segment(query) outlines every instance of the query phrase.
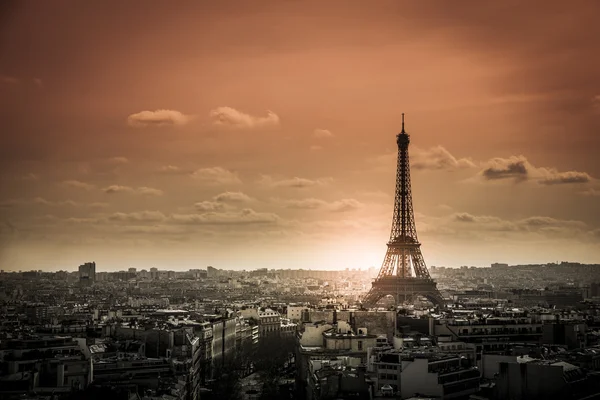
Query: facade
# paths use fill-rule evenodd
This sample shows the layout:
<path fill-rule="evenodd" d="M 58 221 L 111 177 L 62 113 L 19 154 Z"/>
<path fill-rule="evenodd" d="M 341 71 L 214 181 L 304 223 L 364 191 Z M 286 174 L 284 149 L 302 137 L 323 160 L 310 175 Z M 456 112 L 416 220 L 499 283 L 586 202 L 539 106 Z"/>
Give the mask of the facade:
<path fill-rule="evenodd" d="M 339 321 L 336 325 L 323 333 L 324 348 L 327 350 L 348 350 L 354 352 L 365 352 L 366 354 L 368 348 L 376 346 L 377 336 L 368 334 L 366 328 L 362 328 L 358 333 L 355 333 L 347 322 Z"/>
<path fill-rule="evenodd" d="M 479 391 L 480 373 L 478 369 L 469 365 L 465 360 L 459 357 L 444 355 L 421 353 L 402 355 L 402 366 L 400 390 L 403 399 L 415 396 L 426 396 L 438 398 L 443 400 L 464 397 Z"/>
<path fill-rule="evenodd" d="M 28 339 L 18 339 L 3 341 L 0 348 L 0 355 L 6 366 L 5 374 L 0 380 L 0 398 L 14 391 L 29 392 L 35 391 L 39 393 L 49 392 L 56 392 L 85 389 L 94 378 L 93 370 L 90 355 L 84 340 L 79 340 L 68 337 L 47 336 Z"/>
<path fill-rule="evenodd" d="M 96 266 L 95 262 L 87 262 L 87 263 L 80 265 L 78 269 L 79 275 L 79 280 L 80 284 L 85 286 L 94 284 L 96 280 Z"/>
<path fill-rule="evenodd" d="M 295 322 L 300 322 L 302 319 L 303 312 L 307 311 L 309 307 L 303 306 L 288 306 L 287 309 L 287 317 L 290 321 Z"/>
<path fill-rule="evenodd" d="M 212 322 L 212 362 L 213 374 L 219 369 L 224 367 L 228 361 L 233 357 L 236 343 L 236 318 L 222 318 Z"/>
<path fill-rule="evenodd" d="M 527 362 L 501 362 L 497 382 L 496 399 L 511 399 L 518 400 L 533 399 L 572 399 L 597 398 L 600 385 L 600 378 L 597 374 L 592 375 L 580 368 L 564 361 L 548 360 L 534 360 Z"/>
<path fill-rule="evenodd" d="M 281 328 L 281 315 L 276 311 L 270 309 L 266 309 L 263 311 L 258 311 L 258 318 L 259 334 L 260 338 L 264 338 L 272 336 L 279 336 Z"/>

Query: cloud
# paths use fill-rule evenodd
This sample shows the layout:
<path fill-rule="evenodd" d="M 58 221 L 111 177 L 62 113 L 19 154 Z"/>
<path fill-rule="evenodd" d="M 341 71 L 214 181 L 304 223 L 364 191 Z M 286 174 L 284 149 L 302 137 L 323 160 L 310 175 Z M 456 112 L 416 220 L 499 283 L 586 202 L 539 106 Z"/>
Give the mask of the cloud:
<path fill-rule="evenodd" d="M 0 208 L 9 208 L 22 205 L 41 205 L 51 207 L 83 207 L 98 208 L 107 207 L 108 203 L 97 202 L 91 203 L 82 203 L 71 200 L 57 200 L 59 201 L 48 200 L 42 197 L 38 197 L 31 199 L 13 199 L 0 202 Z"/>
<path fill-rule="evenodd" d="M 318 145 L 313 145 L 308 148 L 312 151 L 319 151 L 323 150 L 323 147 Z"/>
<path fill-rule="evenodd" d="M 289 179 L 285 179 L 275 180 L 271 176 L 267 175 L 262 175 L 258 183 L 265 185 L 265 186 L 276 187 L 303 188 L 326 185 L 332 182 L 334 180 L 331 178 L 320 178 L 315 180 L 304 178 L 294 177 Z"/>
<path fill-rule="evenodd" d="M 139 187 L 136 189 L 136 193 L 143 195 L 160 196 L 164 194 L 164 191 L 158 189 L 147 187 Z"/>
<path fill-rule="evenodd" d="M 588 188 L 590 189 L 581 192 L 581 194 L 585 195 L 586 196 L 592 196 L 597 197 L 595 196 L 600 196 L 600 190 L 592 188 Z"/>
<path fill-rule="evenodd" d="M 322 139 L 323 138 L 330 138 L 334 136 L 332 132 L 330 130 L 324 129 L 319 129 L 319 128 L 314 130 L 313 135 L 316 138 Z"/>
<path fill-rule="evenodd" d="M 215 211 L 199 213 L 185 214 L 165 214 L 160 211 L 142 211 L 126 213 L 121 212 L 90 218 L 68 218 L 64 219 L 56 217 L 52 215 L 47 215 L 43 219 L 54 223 L 75 224 L 135 224 L 140 225 L 161 223 L 167 225 L 228 225 L 277 224 L 282 221 L 278 215 L 271 213 L 257 212 L 251 209 L 247 208 L 239 211 Z"/>
<path fill-rule="evenodd" d="M 453 155 L 446 149 L 440 145 L 427 149 L 423 149 L 415 147 L 409 151 L 411 168 L 419 170 L 445 170 L 450 171 L 459 169 L 472 168 L 477 167 L 476 163 L 469 158 L 458 158 Z M 368 161 L 375 165 L 377 170 L 383 170 L 388 171 L 396 165 L 398 156 L 398 152 L 392 152 L 371 158 Z"/>
<path fill-rule="evenodd" d="M 113 157 L 108 159 L 108 162 L 114 164 L 124 164 L 129 162 L 129 160 L 125 157 Z"/>
<path fill-rule="evenodd" d="M 527 180 L 531 180 L 543 185 L 554 185 L 567 184 L 586 183 L 592 181 L 592 177 L 588 173 L 576 171 L 571 171 L 559 172 L 556 168 L 537 167 L 533 166 L 523 155 L 506 158 L 494 158 L 487 163 L 487 167 L 479 173 L 486 180 L 500 180 L 511 179 L 515 182 L 522 182 Z"/>
<path fill-rule="evenodd" d="M 316 209 L 326 206 L 327 202 L 323 200 L 312 198 L 305 199 L 283 200 L 275 200 L 280 203 L 284 206 L 288 208 L 301 209 Z"/>
<path fill-rule="evenodd" d="M 319 209 L 324 209 L 333 212 L 343 212 L 355 210 L 364 207 L 362 203 L 355 199 L 346 199 L 330 202 L 324 200 L 313 198 L 307 198 L 305 199 L 281 200 L 274 200 L 280 203 L 285 207 L 289 208 L 310 210 Z"/>
<path fill-rule="evenodd" d="M 30 173 L 22 177 L 23 180 L 31 181 L 35 180 L 39 180 L 39 175 L 32 173 Z"/>
<path fill-rule="evenodd" d="M 20 81 L 18 78 L 10 76 L 4 75 L 0 75 L 0 83 L 6 84 L 9 85 L 16 85 L 20 83 Z"/>
<path fill-rule="evenodd" d="M 257 212 L 251 209 L 244 209 L 238 212 L 215 212 L 200 214 L 175 214 L 170 217 L 172 222 L 184 224 L 209 225 L 234 225 L 238 224 L 242 225 L 247 224 L 275 224 L 281 221 L 278 215 L 271 213 L 263 213 Z"/>
<path fill-rule="evenodd" d="M 561 230 L 581 230 L 585 229 L 587 225 L 583 221 L 567 220 L 560 220 L 555 218 L 544 216 L 534 216 L 512 221 L 505 220 L 501 218 L 493 216 L 478 216 L 467 213 L 456 213 L 451 215 L 451 220 L 461 223 L 473 224 L 476 227 L 468 229 L 484 229 L 498 231 L 517 231 L 538 232 L 536 231 L 558 232 Z"/>
<path fill-rule="evenodd" d="M 528 178 L 529 172 L 531 166 L 524 156 L 513 156 L 507 159 L 503 158 L 494 158 L 488 162 L 488 166 L 480 172 L 484 179 L 489 180 L 514 179 L 515 182 L 520 182 L 525 180 Z"/>
<path fill-rule="evenodd" d="M 482 227 L 498 231 L 511 231 L 516 229 L 515 225 L 510 222 L 497 217 L 491 216 L 477 216 L 467 213 L 455 213 L 451 215 L 451 220 L 461 223 L 476 224 Z"/>
<path fill-rule="evenodd" d="M 547 176 L 539 181 L 540 184 L 549 185 L 563 184 L 578 183 L 586 183 L 591 181 L 592 179 L 590 175 L 584 172 L 572 171 L 563 172 L 559 172 L 551 170 Z"/>
<path fill-rule="evenodd" d="M 260 127 L 277 126 L 280 122 L 279 116 L 271 111 L 267 111 L 267 117 L 259 117 L 250 115 L 242 112 L 230 107 L 219 107 L 210 111 L 209 116 L 213 124 L 217 126 L 234 128 L 239 129 L 247 129 Z"/>
<path fill-rule="evenodd" d="M 449 170 L 452 170 L 464 168 L 473 168 L 477 166 L 470 158 L 457 158 L 451 154 L 448 150 L 441 146 L 437 146 L 423 150 L 415 147 L 411 154 L 411 167 L 417 169 Z"/>
<path fill-rule="evenodd" d="M 330 210 L 336 212 L 342 212 L 354 210 L 363 207 L 362 203 L 355 199 L 341 199 L 343 200 L 336 201 L 330 204 L 329 207 Z"/>
<path fill-rule="evenodd" d="M 142 111 L 128 116 L 127 121 L 128 125 L 134 127 L 161 126 L 181 126 L 187 124 L 192 118 L 192 117 L 175 110 L 160 109 L 153 111 Z"/>
<path fill-rule="evenodd" d="M 147 187 L 139 187 L 135 188 L 127 186 L 117 185 L 111 185 L 102 189 L 106 194 L 122 193 L 127 193 L 145 195 L 156 196 L 160 196 L 164 194 L 163 190 Z"/>
<path fill-rule="evenodd" d="M 592 98 L 592 105 L 594 112 L 599 113 L 600 115 L 600 95 L 597 95 Z"/>
<path fill-rule="evenodd" d="M 202 201 L 194 204 L 194 206 L 198 212 L 208 212 L 221 211 L 226 209 L 227 205 L 221 202 L 211 201 Z"/>
<path fill-rule="evenodd" d="M 181 173 L 182 171 L 180 167 L 171 165 L 167 165 L 165 166 L 161 166 L 158 170 L 158 172 L 165 173 L 170 173 L 172 174 Z"/>
<path fill-rule="evenodd" d="M 95 188 L 95 186 L 94 185 L 83 182 L 76 180 L 67 180 L 62 182 L 63 185 L 72 187 L 85 190 L 91 190 Z"/>
<path fill-rule="evenodd" d="M 228 170 L 221 167 L 211 167 L 209 168 L 205 168 L 199 169 L 191 173 L 191 176 L 195 179 L 202 181 L 206 183 L 221 184 L 237 184 L 242 183 L 237 173 Z"/>
<path fill-rule="evenodd" d="M 249 196 L 241 192 L 224 192 L 214 197 L 214 201 L 222 203 L 223 202 L 248 202 L 252 200 Z"/>
<path fill-rule="evenodd" d="M 125 222 L 162 222 L 167 220 L 168 218 L 166 215 L 159 211 L 140 211 L 142 212 L 124 213 L 115 213 L 108 217 L 108 220 L 114 221 Z"/>
<path fill-rule="evenodd" d="M 111 185 L 102 189 L 105 193 L 111 194 L 114 193 L 127 192 L 132 193 L 135 191 L 132 187 L 117 185 Z"/>

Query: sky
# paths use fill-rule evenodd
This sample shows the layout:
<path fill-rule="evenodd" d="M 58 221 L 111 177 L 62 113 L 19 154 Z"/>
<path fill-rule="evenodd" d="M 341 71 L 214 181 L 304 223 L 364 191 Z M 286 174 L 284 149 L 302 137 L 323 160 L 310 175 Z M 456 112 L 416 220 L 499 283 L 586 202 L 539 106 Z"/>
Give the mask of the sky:
<path fill-rule="evenodd" d="M 280 268 L 331 269 L 380 267 L 391 227 L 396 161 L 395 135 L 400 131 L 403 111 L 411 140 L 410 153 L 415 220 L 427 266 L 488 266 L 492 263 L 600 262 L 600 23 L 600 3 L 594 0 L 529 2 L 431 1 L 188 1 L 56 1 L 2 1 L 0 8 L 0 268 L 4 270 L 70 270 L 87 261 L 96 261 L 98 271 L 156 267 L 176 270 L 211 266 L 227 269 Z"/>

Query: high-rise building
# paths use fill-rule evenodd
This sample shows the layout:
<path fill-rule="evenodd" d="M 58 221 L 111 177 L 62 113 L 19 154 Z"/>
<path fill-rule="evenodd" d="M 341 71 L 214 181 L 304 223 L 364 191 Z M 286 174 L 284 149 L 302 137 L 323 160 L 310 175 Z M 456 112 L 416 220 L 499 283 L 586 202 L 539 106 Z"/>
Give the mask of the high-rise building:
<path fill-rule="evenodd" d="M 86 285 L 90 285 L 94 283 L 96 279 L 96 266 L 95 262 L 87 262 L 79 266 L 79 280 L 80 284 Z"/>

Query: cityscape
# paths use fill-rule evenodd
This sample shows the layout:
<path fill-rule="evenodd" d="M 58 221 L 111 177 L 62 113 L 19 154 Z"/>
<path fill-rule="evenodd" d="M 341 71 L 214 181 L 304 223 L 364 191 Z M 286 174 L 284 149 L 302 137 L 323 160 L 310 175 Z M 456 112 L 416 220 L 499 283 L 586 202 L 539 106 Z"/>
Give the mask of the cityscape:
<path fill-rule="evenodd" d="M 552 0 L 544 8 L 511 0 L 505 3 L 431 4 L 388 0 L 367 5 L 362 1 L 232 3 L 136 1 L 7 2 L 0 7 L 0 41 L 9 57 L 0 61 L 0 113 L 9 134 L 0 134 L 0 390 L 0 399 L 15 400 L 342 400 L 520 400 L 539 399 L 600 400 L 600 215 L 598 205 L 600 103 L 597 48 L 599 4 L 591 0 L 572 5 Z M 590 69 L 575 60 L 587 58 Z"/>

